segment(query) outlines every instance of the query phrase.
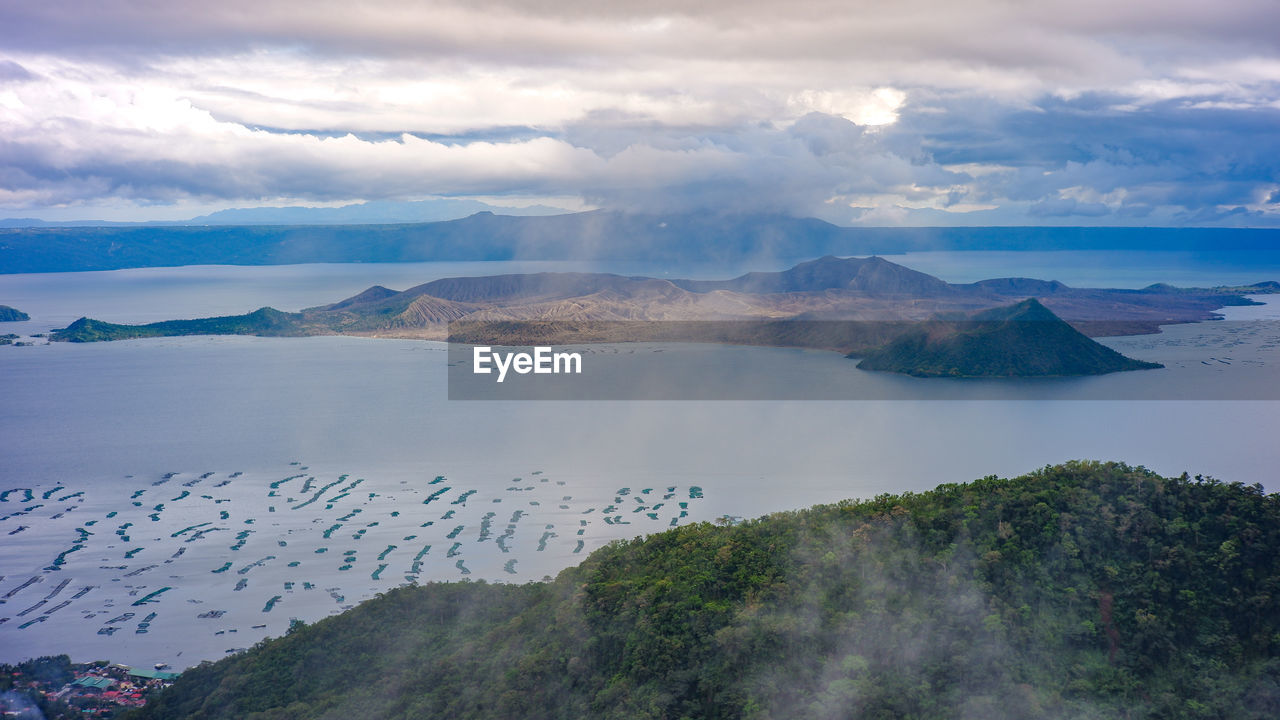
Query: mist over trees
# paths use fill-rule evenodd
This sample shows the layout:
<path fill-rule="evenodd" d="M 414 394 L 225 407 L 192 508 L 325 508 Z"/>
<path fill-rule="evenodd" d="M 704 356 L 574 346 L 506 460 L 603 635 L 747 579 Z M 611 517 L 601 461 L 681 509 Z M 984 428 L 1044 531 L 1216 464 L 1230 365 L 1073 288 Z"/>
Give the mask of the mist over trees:
<path fill-rule="evenodd" d="M 522 586 L 454 583 L 402 588 L 236 656 L 189 670 L 135 718 L 738 718 L 1275 717 L 1280 709 L 1280 500 L 1255 487 L 1198 478 L 1166 478 L 1126 465 L 1075 462 L 1009 480 L 994 478 L 786 513 L 733 525 L 698 524 L 607 546 L 550 582 Z"/>

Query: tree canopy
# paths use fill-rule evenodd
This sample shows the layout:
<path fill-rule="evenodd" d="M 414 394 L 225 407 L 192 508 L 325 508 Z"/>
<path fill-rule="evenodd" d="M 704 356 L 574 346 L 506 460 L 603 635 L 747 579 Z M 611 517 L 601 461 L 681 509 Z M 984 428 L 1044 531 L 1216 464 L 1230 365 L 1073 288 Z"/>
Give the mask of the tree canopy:
<path fill-rule="evenodd" d="M 193 668 L 132 718 L 144 718 L 658 718 L 1127 718 L 1280 716 L 1280 499 L 1255 486 L 1189 477 L 1168 478 L 1120 463 L 1072 462 L 1013 479 L 988 478 L 926 491 L 850 501 L 728 525 L 697 524 L 606 546 L 549 582 L 518 586 L 463 582 L 400 588 L 238 655 Z"/>

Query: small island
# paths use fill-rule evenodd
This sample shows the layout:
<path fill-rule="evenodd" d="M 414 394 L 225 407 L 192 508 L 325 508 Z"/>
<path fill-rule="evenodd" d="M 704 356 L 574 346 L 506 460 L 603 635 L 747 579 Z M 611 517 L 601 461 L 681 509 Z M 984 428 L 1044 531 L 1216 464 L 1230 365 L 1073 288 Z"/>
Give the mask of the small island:
<path fill-rule="evenodd" d="M 920 377 L 1046 377 L 1096 375 L 1122 371 L 1163 368 L 1160 364 L 1131 359 L 1089 338 L 1058 317 L 1033 297 L 1013 305 L 987 310 L 957 321 L 938 320 L 922 323 L 886 345 L 864 355 L 858 365 L 859 369 L 900 373 Z"/>
<path fill-rule="evenodd" d="M 50 340 L 80 343 L 158 337 L 193 335 L 240 335 L 291 336 L 308 334 L 299 325 L 300 315 L 287 313 L 268 307 L 244 315 L 182 320 L 163 321 L 142 325 L 129 325 L 112 323 L 83 317 L 70 324 L 67 328 L 56 330 L 50 334 Z"/>
<path fill-rule="evenodd" d="M 13 322 L 30 320 L 30 316 L 26 313 L 6 305 L 0 305 L 0 322 Z"/>

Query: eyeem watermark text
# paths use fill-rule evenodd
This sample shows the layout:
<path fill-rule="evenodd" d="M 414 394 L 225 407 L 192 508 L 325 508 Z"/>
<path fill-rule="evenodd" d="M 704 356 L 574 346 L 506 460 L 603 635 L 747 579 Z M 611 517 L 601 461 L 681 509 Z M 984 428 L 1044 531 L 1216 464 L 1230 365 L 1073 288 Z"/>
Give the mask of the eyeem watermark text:
<path fill-rule="evenodd" d="M 510 369 L 519 374 L 582 374 L 582 360 L 580 352 L 553 352 L 552 347 L 540 346 L 534 347 L 532 353 L 522 352 L 494 352 L 490 346 L 476 346 L 473 350 L 473 374 L 489 374 L 497 370 L 497 382 L 502 383 Z"/>

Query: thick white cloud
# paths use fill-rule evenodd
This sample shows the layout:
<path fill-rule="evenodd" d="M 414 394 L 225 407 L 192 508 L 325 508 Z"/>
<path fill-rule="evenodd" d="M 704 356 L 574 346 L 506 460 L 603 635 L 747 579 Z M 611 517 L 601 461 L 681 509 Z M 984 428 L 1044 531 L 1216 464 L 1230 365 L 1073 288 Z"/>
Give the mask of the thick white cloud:
<path fill-rule="evenodd" d="M 381 0 L 351 2 L 66 0 L 58 3 L 7 3 L 0 16 L 0 208 L 33 212 L 57 206 L 166 203 L 245 204 L 279 199 L 332 202 L 445 194 L 562 196 L 631 207 L 687 207 L 711 204 L 821 213 L 837 221 L 920 217 L 913 210 L 949 212 L 1005 207 L 1033 217 L 1077 217 L 1096 222 L 1159 211 L 1169 218 L 1244 208 L 1263 222 L 1275 217 L 1273 145 L 1259 131 L 1280 109 L 1280 5 L 1272 0 L 1008 2 L 1004 0 L 869 2 L 817 0 L 723 2 L 492 0 L 411 4 Z M 1222 152 L 1163 146 L 1157 124 L 1175 118 L 1180 143 L 1202 139 Z"/>
<path fill-rule="evenodd" d="M 0 142 L 13 194 L 0 201 L 26 207 L 83 203 L 106 197 L 135 201 L 298 198 L 318 201 L 417 197 L 440 194 L 581 194 L 609 204 L 655 207 L 671 203 L 672 194 L 682 195 L 685 208 L 707 203 L 759 208 L 759 196 L 773 194 L 772 209 L 793 209 L 838 189 L 868 191 L 918 182 L 923 169 L 877 145 L 876 138 L 846 119 L 825 115 L 807 115 L 785 128 L 749 125 L 728 131 L 691 131 L 653 126 L 651 118 L 636 126 L 623 119 L 589 124 L 595 136 L 580 143 L 545 135 L 501 141 L 431 139 L 403 133 L 390 137 L 284 132 L 257 128 L 201 107 L 190 95 L 101 71 L 95 75 L 78 66 L 78 79 L 27 82 L 7 90 L 0 119 L 7 130 Z M 881 113 L 898 101 L 872 92 L 869 106 Z M 46 67 L 42 72 L 66 72 L 65 68 Z"/>

